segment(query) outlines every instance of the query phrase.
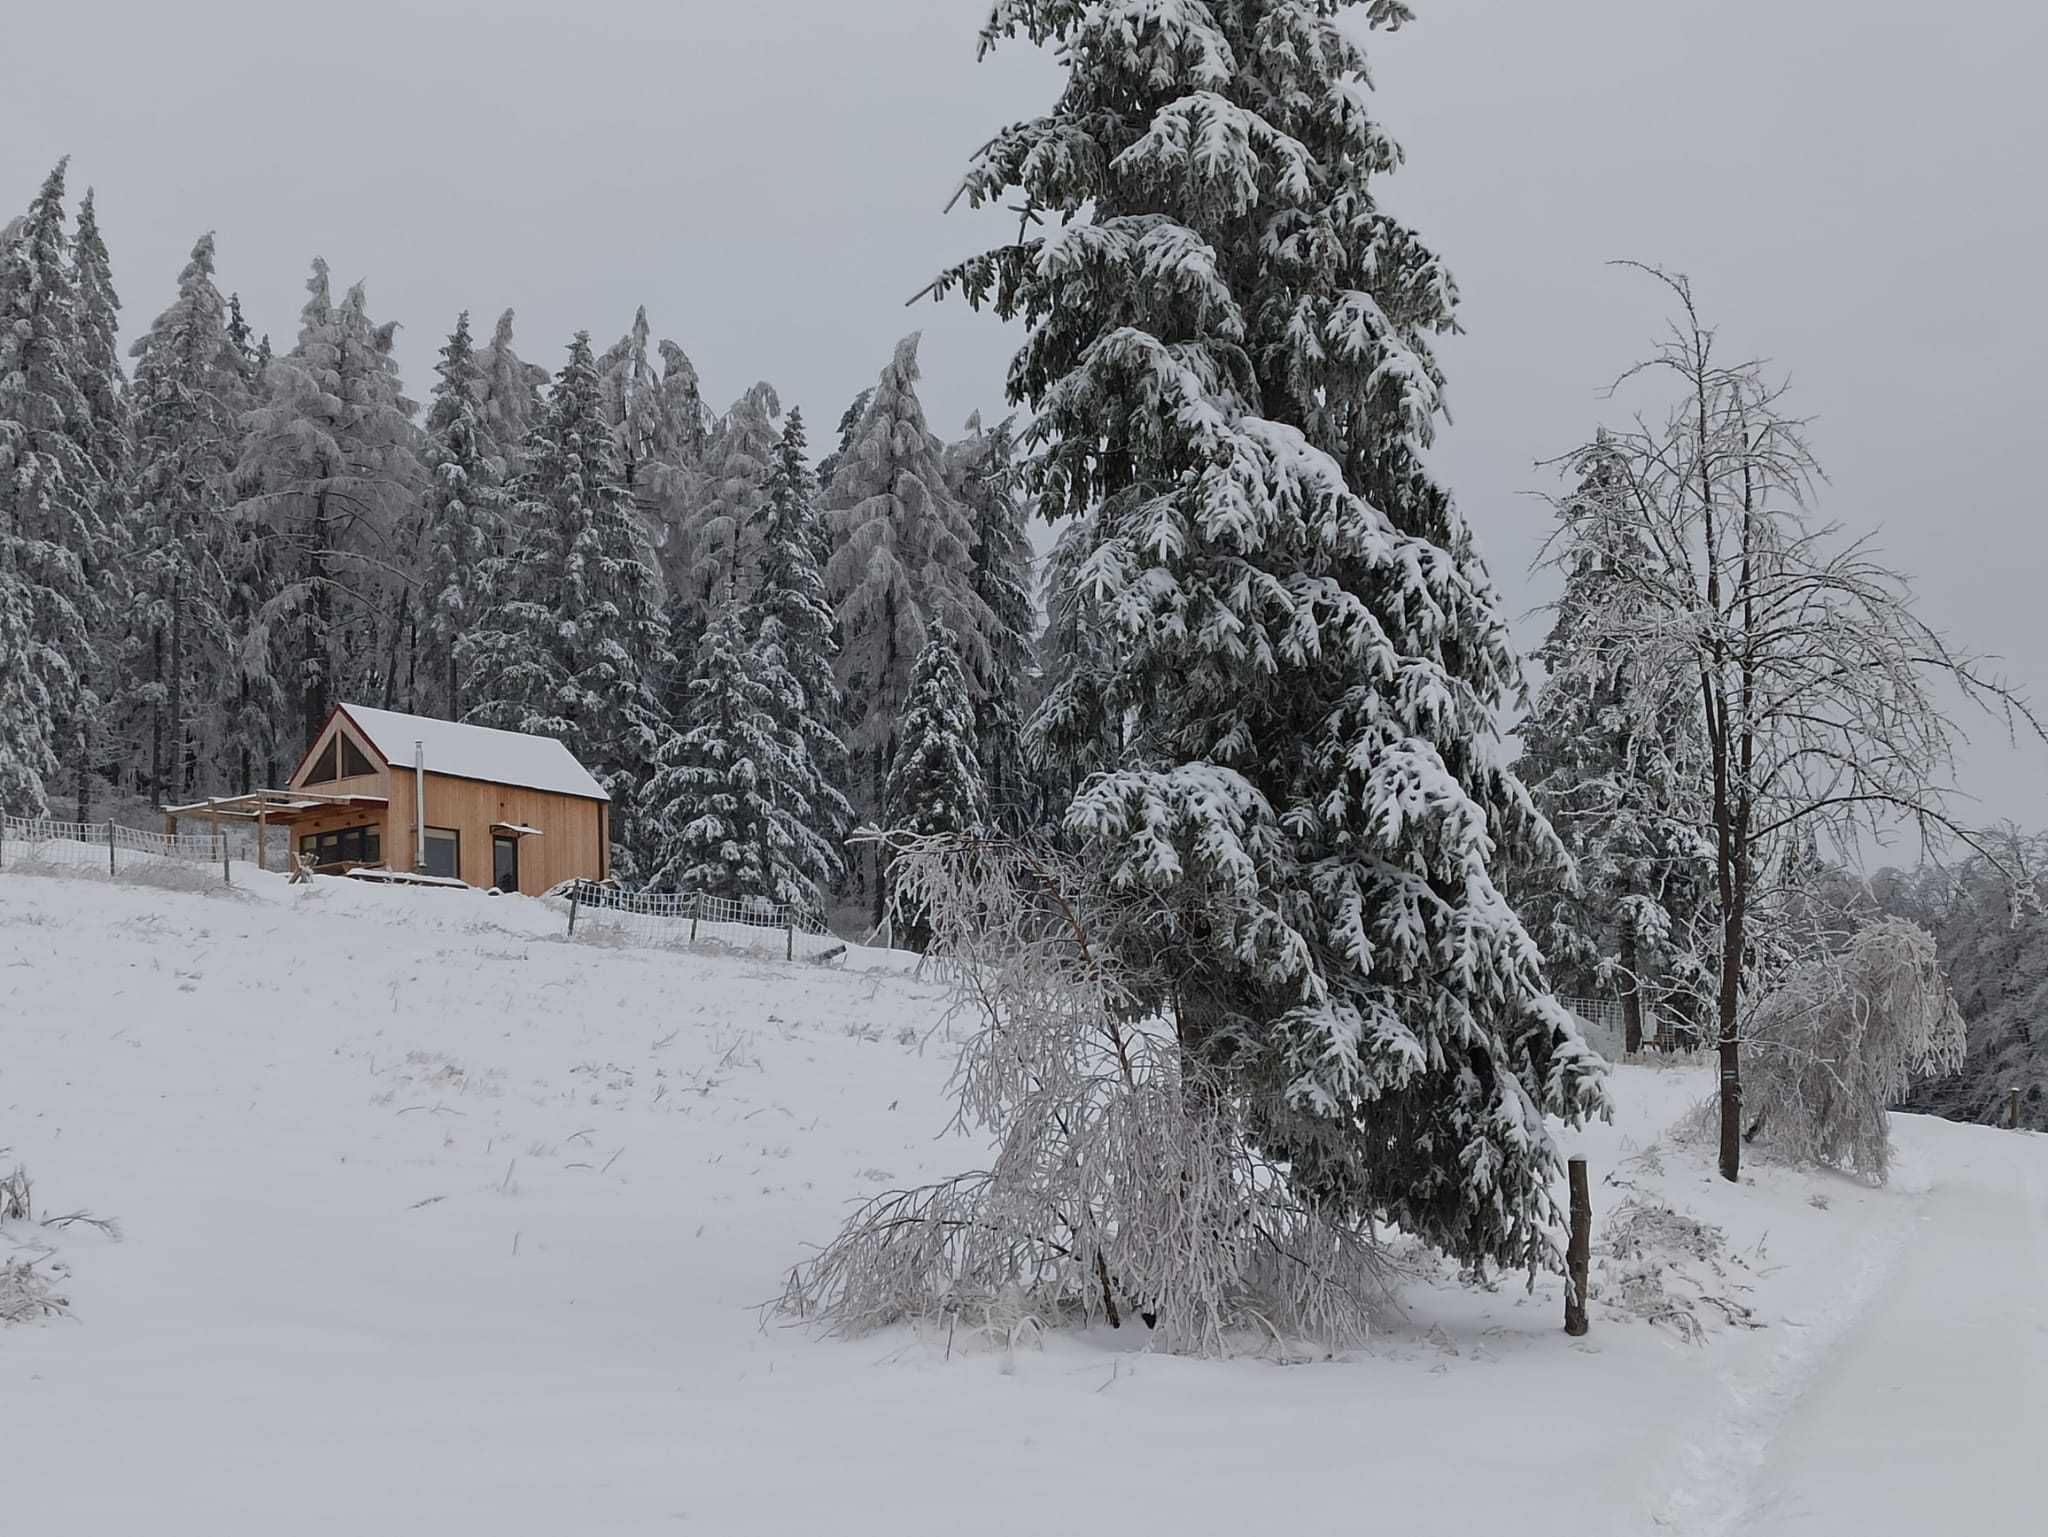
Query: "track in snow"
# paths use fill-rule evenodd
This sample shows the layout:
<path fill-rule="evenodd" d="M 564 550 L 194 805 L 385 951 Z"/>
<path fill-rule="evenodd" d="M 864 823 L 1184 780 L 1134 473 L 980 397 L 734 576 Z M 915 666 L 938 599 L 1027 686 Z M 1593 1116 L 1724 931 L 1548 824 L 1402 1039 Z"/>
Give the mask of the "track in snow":
<path fill-rule="evenodd" d="M 2038 1467 L 2048 1440 L 2048 1138 L 1943 1126 L 1951 1151 L 1889 1278 L 1793 1407 L 1752 1485 L 1749 1513 L 1737 1528 L 1758 1537 L 1953 1532 L 1989 1537 L 2048 1529 Z M 1916 1117 L 1894 1122 L 1907 1155 L 1926 1131 Z M 1963 1134 L 1973 1142 L 1966 1162 L 1957 1162 L 1953 1139 Z"/>

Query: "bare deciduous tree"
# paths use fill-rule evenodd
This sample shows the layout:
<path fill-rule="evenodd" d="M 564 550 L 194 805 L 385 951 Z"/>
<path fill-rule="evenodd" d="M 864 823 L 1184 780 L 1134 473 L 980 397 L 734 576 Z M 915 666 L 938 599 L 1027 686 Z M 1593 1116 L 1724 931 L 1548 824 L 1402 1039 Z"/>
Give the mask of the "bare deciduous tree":
<path fill-rule="evenodd" d="M 2026 703 L 1979 656 L 1956 648 L 1915 614 L 1908 580 L 1879 561 L 1868 539 L 1849 540 L 1810 513 L 1822 472 L 1784 395 L 1757 360 L 1724 362 L 1685 277 L 1627 262 L 1666 285 L 1678 304 L 1667 337 L 1616 386 L 1663 382 L 1674 388 L 1665 415 L 1640 414 L 1562 461 L 1576 481 L 1596 462 L 1603 468 L 1602 494 L 1559 501 L 1560 526 L 1543 559 L 1565 570 L 1588 557 L 1605 557 L 1615 575 L 1579 626 L 1579 653 L 1563 666 L 1608 669 L 1623 655 L 1639 685 L 1629 707 L 1650 721 L 1682 694 L 1692 694 L 1700 713 L 1707 783 L 1700 828 L 1714 850 L 1721 1175 L 1739 1179 L 1743 1130 L 1741 1056 L 1746 971 L 1786 853 L 1827 843 L 1843 851 L 1909 826 L 1929 845 L 1982 842 L 1957 816 L 1952 774 L 1959 732 L 1943 705 L 1948 694 L 2047 741 Z"/>

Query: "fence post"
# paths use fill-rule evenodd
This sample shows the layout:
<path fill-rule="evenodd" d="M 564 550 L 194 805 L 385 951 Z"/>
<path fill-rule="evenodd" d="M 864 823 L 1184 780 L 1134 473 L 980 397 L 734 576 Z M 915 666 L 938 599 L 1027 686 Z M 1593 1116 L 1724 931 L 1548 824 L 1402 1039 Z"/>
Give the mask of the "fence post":
<path fill-rule="evenodd" d="M 693 946 L 697 942 L 698 934 L 699 911 L 701 906 L 701 897 L 693 894 L 691 901 L 691 915 L 690 942 Z"/>
<path fill-rule="evenodd" d="M 577 920 L 582 882 L 579 880 L 572 884 L 572 891 L 568 925 L 568 933 L 573 938 Z"/>
<path fill-rule="evenodd" d="M 792 912 L 787 925 L 786 959 L 793 962 L 794 948 L 794 917 Z"/>
<path fill-rule="evenodd" d="M 231 885 L 228 849 L 224 833 L 216 829 L 215 836 L 216 845 L 220 856 L 224 885 Z"/>
<path fill-rule="evenodd" d="M 110 819 L 107 825 L 107 835 L 109 859 L 109 872 L 111 877 L 116 874 L 116 828 L 114 822 Z"/>
<path fill-rule="evenodd" d="M 2007 1128 L 2018 1129 L 2020 1122 L 2021 1090 L 2017 1087 L 2010 1087 L 2008 1091 L 2007 1116 Z"/>
<path fill-rule="evenodd" d="M 1588 1331 L 1586 1305 L 1589 1277 L 1591 1218 L 1586 1159 L 1572 1157 L 1568 1163 L 1570 1194 L 1570 1230 L 1567 1254 L 1567 1289 L 1565 1311 L 1565 1331 L 1570 1337 L 1584 1336 Z"/>

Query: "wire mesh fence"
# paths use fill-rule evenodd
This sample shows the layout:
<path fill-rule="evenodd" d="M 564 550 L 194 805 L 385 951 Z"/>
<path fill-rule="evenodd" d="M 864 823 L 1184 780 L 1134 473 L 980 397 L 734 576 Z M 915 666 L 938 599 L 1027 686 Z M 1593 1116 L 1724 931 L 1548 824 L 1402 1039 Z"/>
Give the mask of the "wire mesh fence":
<path fill-rule="evenodd" d="M 1618 1061 L 1624 1055 L 1625 1039 L 1625 1020 L 1622 1001 L 1615 997 L 1598 998 L 1560 995 L 1557 1000 L 1580 1021 L 1588 1043 L 1605 1058 Z"/>
<path fill-rule="evenodd" d="M 89 823 L 0 815 L 0 871 L 14 865 L 117 876 L 127 871 L 169 870 L 208 871 L 218 867 L 223 880 L 228 879 L 228 852 L 224 838 L 215 832 L 172 834 L 133 828 L 115 822 Z"/>
<path fill-rule="evenodd" d="M 600 936 L 649 946 L 684 946 L 708 943 L 794 959 L 818 959 L 845 947 L 817 913 L 785 904 L 740 900 L 699 893 L 632 892 L 592 881 L 575 881 L 551 894 L 569 912 L 570 934 L 580 937 Z"/>

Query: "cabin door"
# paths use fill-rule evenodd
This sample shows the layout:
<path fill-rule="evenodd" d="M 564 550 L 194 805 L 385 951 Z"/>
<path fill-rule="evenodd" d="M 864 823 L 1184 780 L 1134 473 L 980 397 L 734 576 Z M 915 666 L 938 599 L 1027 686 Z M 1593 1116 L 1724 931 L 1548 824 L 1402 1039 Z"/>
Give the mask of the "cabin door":
<path fill-rule="evenodd" d="M 493 838 L 493 885 L 501 891 L 508 893 L 517 893 L 519 889 L 518 851 L 519 841 L 517 837 L 498 835 Z"/>

